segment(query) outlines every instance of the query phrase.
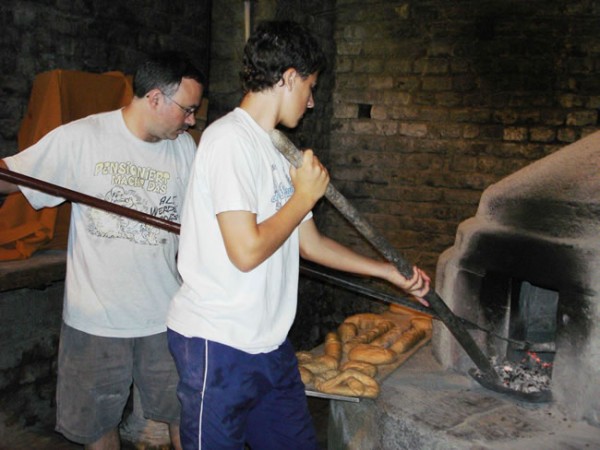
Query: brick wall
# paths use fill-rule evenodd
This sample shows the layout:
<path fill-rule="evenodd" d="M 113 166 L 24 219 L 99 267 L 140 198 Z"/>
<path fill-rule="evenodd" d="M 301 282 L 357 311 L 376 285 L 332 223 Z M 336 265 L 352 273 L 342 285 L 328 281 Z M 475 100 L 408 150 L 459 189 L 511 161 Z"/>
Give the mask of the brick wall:
<path fill-rule="evenodd" d="M 333 183 L 406 258 L 426 268 L 433 276 L 438 255 L 452 244 L 458 223 L 474 214 L 482 191 L 491 184 L 518 169 L 597 129 L 600 100 L 600 33 L 600 4 L 589 0 L 528 1 L 506 0 L 419 0 L 392 1 L 388 0 L 261 0 L 253 3 L 255 19 L 292 18 L 309 26 L 321 37 L 332 62 L 331 70 L 321 75 L 316 93 L 316 107 L 290 136 L 300 147 L 313 147 L 330 168 Z M 161 48 L 175 45 L 189 51 L 205 67 L 210 29 L 210 65 L 209 120 L 213 120 L 239 103 L 240 95 L 238 75 L 244 41 L 244 2 L 233 0 L 154 4 L 146 6 L 124 2 L 58 2 L 50 7 L 43 2 L 20 2 L 8 0 L 0 5 L 3 33 L 0 49 L 5 56 L 0 62 L 0 156 L 16 150 L 16 135 L 35 72 L 59 68 L 99 71 L 119 69 L 130 72 L 134 60 L 148 47 Z M 376 254 L 325 201 L 316 208 L 317 221 L 324 232 L 360 250 Z M 340 319 L 345 307 L 326 302 L 310 308 L 310 324 L 322 318 L 326 323 L 315 335 Z"/>
<path fill-rule="evenodd" d="M 255 14 L 260 18 L 292 18 L 308 25 L 321 38 L 331 58 L 332 70 L 320 77 L 315 109 L 307 115 L 298 130 L 287 132 L 300 147 L 313 147 L 330 168 L 333 183 L 358 209 L 407 259 L 425 267 L 433 276 L 439 253 L 452 245 L 458 223 L 474 214 L 482 191 L 492 183 L 596 129 L 600 102 L 600 78 L 596 75 L 600 60 L 600 37 L 596 31 L 600 6 L 587 0 L 547 2 L 539 1 L 427 1 L 343 0 L 324 2 L 279 1 L 255 2 Z M 213 9 L 213 69 L 217 64 L 219 81 L 229 75 L 219 107 L 224 112 L 239 102 L 239 92 L 232 88 L 241 60 L 242 5 L 233 0 L 225 0 Z M 319 205 L 317 220 L 324 231 L 364 252 L 376 253 L 335 210 L 326 204 Z M 228 15 L 214 15 L 217 8 L 234 8 L 239 31 L 218 29 Z M 216 31 L 224 40 L 236 36 L 236 51 L 226 42 L 215 55 Z"/>
<path fill-rule="evenodd" d="M 587 0 L 547 2 L 539 1 L 432 1 L 340 0 L 336 1 L 262 0 L 253 4 L 255 19 L 293 18 L 310 26 L 321 38 L 332 61 L 332 70 L 322 74 L 316 94 L 317 106 L 290 136 L 302 147 L 312 146 L 329 166 L 334 184 L 409 259 L 433 272 L 438 255 L 453 242 L 456 226 L 474 213 L 482 190 L 500 178 L 596 129 L 600 94 L 598 74 L 600 39 L 597 33 L 600 6 Z M 243 2 L 232 0 L 214 2 L 204 1 L 177 5 L 161 3 L 149 6 L 105 2 L 61 2 L 52 6 L 34 2 L 2 2 L 0 16 L 5 30 L 0 48 L 5 56 L 1 61 L 0 96 L 5 107 L 0 110 L 0 156 L 16 151 L 16 135 L 35 73 L 56 68 L 96 71 L 113 70 L 133 71 L 134 63 L 146 50 L 171 47 L 186 48 L 203 68 L 208 68 L 208 35 L 211 31 L 209 119 L 218 117 L 238 103 L 240 96 L 238 74 L 244 40 Z M 324 230 L 357 248 L 372 250 L 334 210 L 321 204 L 318 219 Z"/>
<path fill-rule="evenodd" d="M 54 2 L 6 0 L 0 3 L 0 27 L 2 31 L 0 42 L 0 123 L 0 157 L 16 153 L 18 128 L 26 110 L 33 79 L 37 73 L 55 69 L 67 69 L 97 72 L 117 70 L 132 74 L 137 63 L 146 53 L 164 49 L 178 49 L 187 51 L 196 64 L 208 72 L 208 59 L 211 0 L 194 1 L 146 2 L 99 0 L 93 2 L 81 1 L 58 1 Z"/>
<path fill-rule="evenodd" d="M 482 190 L 506 175 L 597 129 L 600 88 L 600 36 L 597 31 L 600 14 L 600 4 L 588 1 L 452 1 L 424 1 L 338 0 L 335 7 L 336 79 L 333 101 L 329 163 L 334 183 L 357 207 L 408 259 L 421 265 L 433 274 L 438 255 L 453 243 L 457 224 L 475 213 Z M 329 213 L 326 230 L 356 247 L 369 248 L 335 213 Z"/>
<path fill-rule="evenodd" d="M 587 0 L 533 1 L 418 0 L 341 0 L 325 2 L 285 0 L 255 2 L 255 15 L 265 18 L 292 18 L 309 26 L 322 40 L 331 59 L 332 69 L 320 76 L 315 109 L 306 116 L 299 129 L 287 134 L 301 147 L 313 147 L 330 169 L 333 184 L 356 206 L 360 213 L 410 261 L 422 265 L 433 277 L 438 255 L 453 244 L 458 223 L 475 214 L 482 191 L 494 182 L 524 166 L 597 129 L 600 100 L 600 35 L 596 32 L 600 16 L 600 5 Z M 319 338 L 353 309 L 366 309 L 368 305 L 349 301 L 347 292 L 326 292 L 304 283 L 301 290 L 296 336 Z M 211 70 L 221 79 L 236 80 L 242 53 L 237 31 L 223 28 L 231 16 L 214 13 L 219 8 L 234 8 L 234 22 L 242 26 L 242 6 L 236 0 L 225 0 L 213 9 Z M 361 251 L 377 254 L 353 228 L 325 201 L 316 210 L 316 220 L 324 232 Z M 223 93 L 230 96 L 218 105 L 223 112 L 238 103 L 239 96 L 229 83 L 223 83 Z M 235 51 L 230 45 L 213 46 L 218 34 L 224 41 L 236 35 Z"/>

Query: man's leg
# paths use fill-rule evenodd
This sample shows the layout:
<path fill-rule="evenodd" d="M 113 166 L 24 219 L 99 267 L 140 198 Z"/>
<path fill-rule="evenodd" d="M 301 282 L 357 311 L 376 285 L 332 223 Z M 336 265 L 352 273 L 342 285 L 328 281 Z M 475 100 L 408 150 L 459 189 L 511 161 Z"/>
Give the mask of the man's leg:
<path fill-rule="evenodd" d="M 59 346 L 57 396 L 57 420 L 56 429 L 70 440 L 86 445 L 105 444 L 114 446 L 94 447 L 89 448 L 119 448 L 118 426 L 129 395 L 132 377 L 133 343 L 131 339 L 117 338 L 108 338 L 90 335 L 63 324 Z"/>
<path fill-rule="evenodd" d="M 169 431 L 172 447 L 173 445 L 174 450 L 182 450 L 182 447 L 180 435 L 180 429 L 179 424 L 169 424 Z"/>
<path fill-rule="evenodd" d="M 166 332 L 155 335 L 135 339 L 134 362 L 134 382 L 139 392 L 144 416 L 152 420 L 169 424 L 169 433 L 172 445 L 177 450 L 181 450 L 181 444 L 179 432 L 180 406 L 177 396 L 177 384 L 179 379 L 174 361 L 168 348 Z"/>
<path fill-rule="evenodd" d="M 115 429 L 105 434 L 98 440 L 90 444 L 84 446 L 85 450 L 120 450 L 120 439 L 118 430 Z"/>

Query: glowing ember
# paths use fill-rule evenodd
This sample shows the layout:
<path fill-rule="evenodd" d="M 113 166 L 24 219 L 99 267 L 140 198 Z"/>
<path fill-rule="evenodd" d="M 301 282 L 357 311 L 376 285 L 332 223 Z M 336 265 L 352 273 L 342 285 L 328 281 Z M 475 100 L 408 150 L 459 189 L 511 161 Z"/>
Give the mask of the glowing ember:
<path fill-rule="evenodd" d="M 527 352 L 527 356 L 519 363 L 514 363 L 509 361 L 497 362 L 496 358 L 492 358 L 492 364 L 500 379 L 503 386 L 514 391 L 526 393 L 532 393 L 550 390 L 552 364 L 542 361 L 537 354 L 531 352 Z"/>

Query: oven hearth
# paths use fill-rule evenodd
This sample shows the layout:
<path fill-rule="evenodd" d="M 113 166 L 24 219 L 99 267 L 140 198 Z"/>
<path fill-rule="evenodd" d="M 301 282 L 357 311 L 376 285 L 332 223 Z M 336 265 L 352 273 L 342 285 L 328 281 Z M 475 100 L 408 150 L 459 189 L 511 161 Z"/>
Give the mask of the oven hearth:
<path fill-rule="evenodd" d="M 600 444 L 600 429 L 584 421 L 569 418 L 556 403 L 539 403 L 520 402 L 508 396 L 484 388 L 470 377 L 460 373 L 444 369 L 432 355 L 432 346 L 422 348 L 383 383 L 380 396 L 374 400 L 363 400 L 359 403 L 331 401 L 328 434 L 328 450 L 361 450 L 365 449 L 394 450 L 432 449 L 449 450 L 518 450 L 541 449 L 553 450 L 597 448 Z"/>
<path fill-rule="evenodd" d="M 600 132 L 596 132 L 516 172 L 488 188 L 483 194 L 476 215 L 459 225 L 454 246 L 440 256 L 436 274 L 436 290 L 455 313 L 493 332 L 489 333 L 474 331 L 473 335 L 484 352 L 500 364 L 517 365 L 533 353 L 540 365 L 547 365 L 552 401 L 574 420 L 585 420 L 600 427 L 600 241 L 598 237 L 600 218 Z M 439 324 L 434 328 L 433 343 L 434 354 L 444 368 L 467 373 L 473 364 L 444 327 Z"/>

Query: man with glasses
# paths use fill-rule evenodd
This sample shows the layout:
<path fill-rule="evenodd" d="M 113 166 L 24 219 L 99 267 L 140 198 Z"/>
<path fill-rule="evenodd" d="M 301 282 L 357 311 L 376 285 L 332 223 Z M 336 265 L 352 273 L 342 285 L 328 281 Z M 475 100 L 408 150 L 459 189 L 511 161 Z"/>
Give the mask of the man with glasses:
<path fill-rule="evenodd" d="M 163 92 L 162 92 L 165 96 L 179 107 L 183 112 L 186 118 L 195 115 L 199 107 L 200 106 L 189 107 L 185 107 L 180 104 L 171 97 Z"/>
<path fill-rule="evenodd" d="M 174 448 L 181 448 L 179 437 L 179 403 L 176 396 L 177 374 L 167 346 L 165 322 L 169 301 L 181 284 L 176 267 L 178 236 L 152 226 L 83 205 L 72 204 L 62 326 L 59 352 L 57 398 L 57 429 L 69 439 L 82 444 L 88 449 L 120 449 L 118 428 L 133 382 L 138 389 L 144 414 L 147 418 L 168 423 Z M 179 222 L 183 198 L 196 145 L 186 130 L 195 125 L 195 113 L 201 101 L 206 78 L 184 56 L 177 53 L 165 53 L 147 60 L 137 70 L 133 80 L 134 96 L 130 104 L 119 110 L 92 115 L 57 128 L 29 148 L 0 162 L 2 167 L 168 220 Z M 35 209 L 56 206 L 65 200 L 21 186 L 21 190 Z M 0 192 L 15 192 L 18 187 L 0 181 Z"/>

